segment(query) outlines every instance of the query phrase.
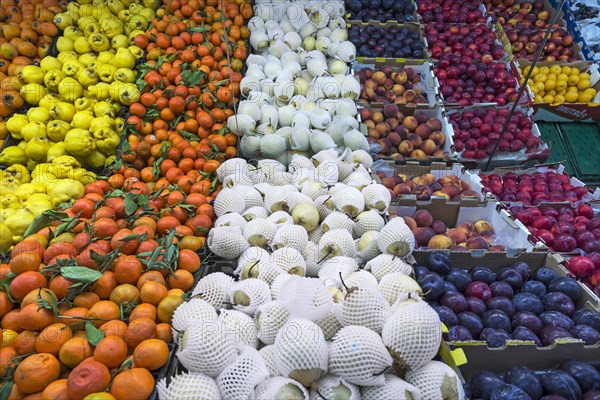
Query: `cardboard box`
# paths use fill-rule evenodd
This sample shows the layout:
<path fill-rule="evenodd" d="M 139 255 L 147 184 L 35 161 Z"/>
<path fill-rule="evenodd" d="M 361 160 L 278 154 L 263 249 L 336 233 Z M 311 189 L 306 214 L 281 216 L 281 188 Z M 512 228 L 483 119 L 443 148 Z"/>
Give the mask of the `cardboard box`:
<path fill-rule="evenodd" d="M 517 164 L 524 165 L 533 165 L 545 161 L 550 155 L 550 150 L 546 144 L 540 139 L 540 145 L 537 151 L 528 153 L 525 148 L 521 149 L 518 153 L 514 152 L 504 152 L 497 150 L 490 164 L 490 168 L 504 167 L 513 166 Z M 465 158 L 461 156 L 462 152 L 460 153 L 453 148 L 458 157 L 459 162 L 464 164 L 471 169 L 482 169 L 487 165 L 488 158 L 480 159 Z M 477 106 L 472 106 L 459 109 L 448 109 L 447 114 L 449 121 L 451 115 L 455 113 L 461 113 L 467 110 L 473 110 L 477 108 L 493 108 L 488 105 L 483 106 L 479 105 Z M 518 105 L 515 110 L 529 116 L 532 120 L 533 110 L 526 105 Z M 540 138 L 540 133 L 537 124 L 533 123 L 532 129 L 532 136 Z M 500 107 L 501 108 L 509 109 L 511 106 Z M 499 107 L 493 107 L 495 110 Z"/>
<path fill-rule="evenodd" d="M 390 29 L 393 26 L 404 27 L 404 26 L 408 27 L 411 32 L 419 32 L 419 34 L 424 54 L 427 52 L 422 30 L 421 25 L 414 23 L 399 24 L 394 22 L 387 22 L 383 23 L 376 21 L 364 22 L 348 21 L 347 25 L 348 29 L 353 25 L 357 25 L 361 27 L 365 27 L 369 25 L 372 25 L 378 28 Z M 389 58 L 383 57 L 372 58 L 363 56 L 357 52 L 357 61 L 366 64 L 373 64 L 376 62 L 387 62 L 392 60 L 398 63 L 422 64 L 426 61 L 425 58 L 420 59 L 402 58 L 393 57 Z"/>
<path fill-rule="evenodd" d="M 429 118 L 438 118 L 442 123 L 442 131 L 445 135 L 445 140 L 442 149 L 444 153 L 448 155 L 448 159 L 456 158 L 456 154 L 453 149 L 453 140 L 454 132 L 445 114 L 443 106 L 439 105 L 434 108 L 417 109 L 419 111 L 427 114 Z M 416 110 L 414 107 L 407 107 L 403 106 L 398 109 L 406 116 L 413 116 Z M 361 130 L 365 136 L 368 136 L 368 132 L 365 125 L 360 119 L 360 109 L 359 111 L 359 120 L 361 123 Z M 430 163 L 436 161 L 442 161 L 445 159 L 438 157 L 428 157 L 430 158 L 422 163 Z M 411 158 L 407 158 L 398 162 L 403 163 L 406 161 L 415 161 L 421 163 L 421 161 Z M 369 107 L 368 109 L 375 111 L 380 111 L 384 108 L 381 106 L 377 107 Z M 379 157 L 391 159 L 389 156 L 382 156 Z"/>
<path fill-rule="evenodd" d="M 519 166 L 500 167 L 484 173 L 479 171 L 475 171 L 475 174 L 479 174 L 490 175 L 495 174 L 502 177 L 508 173 L 523 174 L 525 173 L 532 174 L 539 172 L 554 172 L 559 175 L 566 174 L 565 168 L 562 164 L 556 163 L 541 165 L 531 168 L 523 168 Z M 581 202 L 588 201 L 600 200 L 600 188 L 593 190 L 590 189 L 588 194 L 582 198 Z M 552 204 L 563 207 L 568 207 L 572 205 L 566 201 L 564 202 L 545 202 L 535 206 L 524 206 L 527 207 L 544 207 Z M 575 177 L 570 177 L 570 184 L 574 187 L 585 187 L 584 183 Z M 514 206 L 523 206 L 522 202 L 508 202 L 499 200 L 509 207 Z M 483 195 L 497 197 L 488 190 L 484 188 Z"/>
<path fill-rule="evenodd" d="M 429 61 L 422 64 L 413 65 L 406 62 L 399 62 L 395 60 L 368 59 L 373 62 L 353 62 L 351 74 L 352 73 L 356 76 L 359 71 L 365 68 L 371 68 L 374 70 L 378 70 L 383 66 L 391 66 L 393 71 L 397 71 L 401 68 L 403 69 L 407 67 L 413 68 L 421 77 L 421 81 L 424 85 L 423 95 L 427 97 L 429 104 L 417 104 L 415 108 L 430 108 L 441 104 L 441 99 L 439 93 L 439 83 L 433 72 L 432 65 Z M 380 102 L 370 102 L 368 107 L 382 107 L 385 105 Z"/>
<path fill-rule="evenodd" d="M 453 164 L 449 166 L 444 163 L 433 162 L 429 165 L 425 166 L 412 161 L 402 165 L 397 165 L 390 161 L 385 162 L 386 161 L 375 162 L 372 168 L 376 173 L 381 172 L 385 173 L 387 177 L 400 174 L 405 174 L 410 178 L 426 174 L 430 174 L 434 176 L 436 180 L 452 175 L 457 177 L 470 185 L 470 189 L 481 194 L 476 200 L 481 201 L 485 201 L 484 189 L 479 176 L 468 171 L 460 164 Z M 399 200 L 413 200 L 416 205 L 417 199 L 415 194 L 403 194 L 398 196 L 398 199 L 393 201 L 394 204 L 397 204 Z M 432 196 L 432 198 L 438 198 L 442 200 L 446 198 L 439 196 Z M 448 204 L 454 202 L 446 200 Z"/>
<path fill-rule="evenodd" d="M 531 238 L 531 234 L 521 222 L 512 218 L 508 211 L 504 209 L 496 201 L 480 202 L 471 198 L 465 198 L 459 203 L 447 203 L 444 199 L 434 198 L 428 201 L 398 200 L 397 204 L 391 205 L 388 212 L 393 216 L 405 216 L 412 217 L 417 210 L 428 210 L 432 215 L 434 220 L 442 220 L 449 229 L 465 222 L 474 223 L 479 220 L 487 220 L 494 228 L 496 240 L 491 244 L 506 245 L 505 253 L 511 256 L 524 252 L 532 252 L 542 249 L 542 245 L 534 245 Z M 469 252 L 450 252 L 454 254 L 463 254 L 464 258 L 474 254 L 479 255 L 489 253 L 484 250 L 473 250 Z M 415 254 L 423 253 L 428 254 L 437 250 L 431 249 L 416 250 Z"/>
<path fill-rule="evenodd" d="M 528 91 L 530 97 L 529 101 L 535 111 L 535 116 L 536 120 L 552 122 L 569 122 L 573 121 L 586 122 L 596 122 L 600 121 L 600 73 L 598 69 L 598 64 L 587 61 L 581 61 L 574 63 L 552 62 L 539 62 L 535 65 L 540 68 L 544 66 L 549 67 L 555 65 L 568 66 L 590 74 L 590 79 L 591 87 L 597 90 L 596 96 L 592 99 L 592 103 L 564 103 L 560 104 L 548 103 L 537 103 L 532 93 Z M 525 74 L 519 74 L 518 68 L 524 69 L 526 67 L 531 65 L 531 61 L 519 60 L 511 62 L 511 67 L 514 73 L 520 80 L 525 78 Z"/>

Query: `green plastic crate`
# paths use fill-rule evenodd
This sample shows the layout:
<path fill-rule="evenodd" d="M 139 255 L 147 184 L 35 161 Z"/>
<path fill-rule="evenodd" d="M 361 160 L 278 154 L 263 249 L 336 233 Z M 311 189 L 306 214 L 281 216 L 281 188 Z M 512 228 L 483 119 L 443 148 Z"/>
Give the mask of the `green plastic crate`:
<path fill-rule="evenodd" d="M 573 176 L 574 172 L 574 168 L 570 161 L 571 158 L 565 147 L 565 143 L 560 131 L 555 123 L 539 122 L 537 124 L 541 134 L 541 137 L 551 150 L 550 156 L 547 161 L 547 163 L 560 163 L 564 165 L 566 172 Z"/>
<path fill-rule="evenodd" d="M 597 184 L 600 183 L 600 130 L 597 124 L 573 123 L 567 124 L 556 124 L 565 142 L 570 161 L 574 168 L 573 174 L 584 182 Z"/>

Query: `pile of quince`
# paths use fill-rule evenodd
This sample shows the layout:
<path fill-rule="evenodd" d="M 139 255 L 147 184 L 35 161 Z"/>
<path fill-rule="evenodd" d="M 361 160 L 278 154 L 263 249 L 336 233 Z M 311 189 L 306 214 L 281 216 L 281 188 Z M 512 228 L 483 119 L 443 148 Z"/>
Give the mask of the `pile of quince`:
<path fill-rule="evenodd" d="M 20 92 L 25 102 L 33 106 L 26 114 L 16 114 L 6 121 L 6 126 L 12 137 L 23 140 L 18 146 L 7 147 L 0 155 L 0 163 L 7 165 L 22 164 L 32 171 L 39 163 L 51 162 L 54 158 L 64 155 L 74 156 L 86 169 L 100 169 L 114 161 L 124 121 L 116 116 L 121 108 L 139 100 L 140 93 L 135 82 L 136 77 L 135 64 L 144 55 L 143 50 L 133 44 L 133 38 L 147 29 L 150 20 L 154 19 L 154 1 L 103 0 L 68 2 L 65 13 L 56 14 L 54 21 L 64 34 L 57 41 L 58 57 L 45 57 L 38 66 L 30 65 L 23 68 L 18 75 L 22 83 Z"/>
<path fill-rule="evenodd" d="M 74 157 L 68 156 L 59 156 L 54 159 L 52 163 L 41 163 L 36 166 L 31 173 L 24 165 L 15 164 L 0 172 L 0 250 L 5 252 L 9 251 L 12 245 L 21 241 L 25 232 L 35 217 L 63 203 L 67 203 L 83 197 L 85 193 L 84 186 L 96 180 L 96 175 L 84 169 Z"/>
<path fill-rule="evenodd" d="M 535 65 L 527 83 L 534 96 L 534 103 L 546 103 L 559 104 L 567 102 L 570 103 L 593 103 L 598 92 L 592 87 L 589 73 L 585 71 L 581 71 L 577 68 L 570 66 L 553 65 L 539 67 Z M 531 67 L 527 66 L 520 71 L 522 85 Z"/>

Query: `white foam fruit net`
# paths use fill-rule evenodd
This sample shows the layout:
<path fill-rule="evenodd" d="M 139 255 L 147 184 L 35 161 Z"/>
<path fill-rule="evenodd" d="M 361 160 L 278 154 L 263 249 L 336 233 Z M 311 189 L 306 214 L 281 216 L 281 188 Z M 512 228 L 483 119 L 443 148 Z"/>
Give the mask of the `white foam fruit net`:
<path fill-rule="evenodd" d="M 337 257 L 333 257 L 322 262 L 318 274 L 319 279 L 324 282 L 330 280 L 338 281 L 341 286 L 341 281 L 346 279 L 351 273 L 358 271 L 359 267 L 358 263 L 351 257 L 339 256 Z"/>
<path fill-rule="evenodd" d="M 225 399 L 238 400 L 247 400 L 253 393 L 256 386 L 262 381 L 269 377 L 269 373 L 263 359 L 255 348 L 245 347 L 239 357 L 227 366 L 219 375 L 216 380 L 218 386 L 222 397 Z"/>
<path fill-rule="evenodd" d="M 157 384 L 157 389 L 159 400 L 220 400 L 221 396 L 217 385 L 214 379 L 206 375 L 198 373 L 184 373 L 172 377 L 170 383 L 167 384 L 167 378 L 161 379 Z"/>
<path fill-rule="evenodd" d="M 339 308 L 335 308 L 338 319 L 343 326 L 356 325 L 368 328 L 380 334 L 384 324 L 390 312 L 390 307 L 384 297 L 375 287 L 367 286 L 352 288 L 347 295 Z"/>
<path fill-rule="evenodd" d="M 367 231 L 361 238 L 356 240 L 357 256 L 364 262 L 368 261 L 374 258 L 380 254 L 380 251 L 377 243 L 377 239 L 380 233 L 376 231 Z"/>
<path fill-rule="evenodd" d="M 207 242 L 209 249 L 216 255 L 228 260 L 232 260 L 240 256 L 249 246 L 248 242 L 244 239 L 241 228 L 238 226 L 225 226 L 211 229 L 208 235 Z"/>
<path fill-rule="evenodd" d="M 340 307 L 341 306 L 335 303 L 333 307 L 325 317 L 316 321 L 317 325 L 322 329 L 324 336 L 326 340 L 330 341 L 335 335 L 342 327 L 342 326 L 337 318 L 334 308 Z"/>
<path fill-rule="evenodd" d="M 256 266 L 258 271 L 258 279 L 262 280 L 266 282 L 270 285 L 278 276 L 286 274 L 286 272 L 282 269 L 269 258 L 268 260 L 263 259 L 259 261 Z"/>
<path fill-rule="evenodd" d="M 437 313 L 425 302 L 421 300 L 408 300 L 399 304 L 396 310 L 386 321 L 382 331 L 383 342 L 390 351 L 396 362 L 411 369 L 417 368 L 428 362 L 437 354 L 442 338 L 441 322 Z"/>
<path fill-rule="evenodd" d="M 339 376 L 331 374 L 327 374 L 322 376 L 311 389 L 310 400 L 339 399 L 356 400 L 360 400 L 361 398 L 360 390 L 358 386 L 348 382 Z"/>
<path fill-rule="evenodd" d="M 182 338 L 180 347 L 176 354 L 180 362 L 188 371 L 206 374 L 211 377 L 216 377 L 222 370 L 233 362 L 238 356 L 238 347 L 234 341 L 234 335 L 228 334 L 226 325 L 219 321 L 204 322 L 194 322 L 189 324 Z"/>
<path fill-rule="evenodd" d="M 277 333 L 290 317 L 289 311 L 278 301 L 271 301 L 264 304 L 258 308 L 255 314 L 255 318 L 258 328 L 257 335 L 259 340 L 268 345 L 274 344 Z"/>
<path fill-rule="evenodd" d="M 367 271 L 363 270 L 358 270 L 348 275 L 344 282 L 347 287 L 355 287 L 353 286 L 361 287 L 365 286 L 377 287 L 378 283 L 376 279 L 372 274 Z"/>
<path fill-rule="evenodd" d="M 405 381 L 394 375 L 384 374 L 385 384 L 381 386 L 367 386 L 362 388 L 361 391 L 363 400 L 419 400 L 423 399 L 419 390 Z"/>
<path fill-rule="evenodd" d="M 386 274 L 379 282 L 379 290 L 391 306 L 402 296 L 405 297 L 410 294 L 422 293 L 422 292 L 417 282 L 409 276 L 399 272 Z"/>
<path fill-rule="evenodd" d="M 417 369 L 407 372 L 404 379 L 410 384 L 416 387 L 420 392 L 423 399 L 448 399 L 465 400 L 465 394 L 462 385 L 458 376 L 452 368 L 438 361 L 430 361 Z"/>
<path fill-rule="evenodd" d="M 234 282 L 233 278 L 230 276 L 221 272 L 217 272 L 208 275 L 200 279 L 198 283 L 192 292 L 192 297 L 198 296 L 217 309 L 223 308 L 225 302 L 229 302 L 229 291 Z"/>
<path fill-rule="evenodd" d="M 254 319 L 250 316 L 242 312 L 234 310 L 226 310 L 222 309 L 217 320 L 224 323 L 227 329 L 227 334 L 235 337 L 234 341 L 239 349 L 244 345 L 257 348 L 259 342 L 257 336 L 258 329 Z"/>
<path fill-rule="evenodd" d="M 334 338 L 330 348 L 329 361 L 329 372 L 340 376 L 349 382 L 357 385 L 368 386 L 374 386 L 383 385 L 385 382 L 382 372 L 392 366 L 393 360 L 383 343 L 380 336 L 370 329 L 360 326 L 346 326 L 339 331 Z"/>
<path fill-rule="evenodd" d="M 254 219 L 246 224 L 243 230 L 243 234 L 246 240 L 250 243 L 257 246 L 262 247 L 267 246 L 273 238 L 277 229 L 277 225 L 271 221 L 269 221 L 266 219 Z"/>
<path fill-rule="evenodd" d="M 313 241 L 309 241 L 305 249 L 302 253 L 304 259 L 306 264 L 306 270 L 305 275 L 312 277 L 318 277 L 318 274 L 321 267 L 318 263 L 319 259 L 319 249 L 317 244 Z"/>
<path fill-rule="evenodd" d="M 253 246 L 248 248 L 242 253 L 238 259 L 237 267 L 233 274 L 241 278 L 244 268 L 248 268 L 253 266 L 259 261 L 264 259 L 269 260 L 269 254 L 264 248 Z"/>
<path fill-rule="evenodd" d="M 385 222 L 383 218 L 377 211 L 373 210 L 369 210 L 359 214 L 359 215 L 353 229 L 355 236 L 359 237 L 363 234 L 368 231 L 379 231 L 385 226 Z"/>
<path fill-rule="evenodd" d="M 246 295 L 249 299 L 248 305 L 238 304 L 233 306 L 234 308 L 247 314 L 253 316 L 257 308 L 261 305 L 266 303 L 271 300 L 271 292 L 268 284 L 262 280 L 254 278 L 250 278 L 241 281 L 235 282 L 230 291 L 230 303 L 235 304 L 236 293 L 239 297 L 240 292 Z"/>
<path fill-rule="evenodd" d="M 229 213 L 217 218 L 214 223 L 213 228 L 225 226 L 239 226 L 242 230 L 246 226 L 247 222 L 240 214 Z"/>
<path fill-rule="evenodd" d="M 259 354 L 261 355 L 271 377 L 276 376 L 280 376 L 275 362 L 275 349 L 274 345 L 267 345 L 259 350 Z"/>
<path fill-rule="evenodd" d="M 306 263 L 301 253 L 297 249 L 285 247 L 274 251 L 271 255 L 272 260 L 283 270 L 289 273 L 304 276 L 306 269 Z"/>
<path fill-rule="evenodd" d="M 227 213 L 234 213 L 241 214 L 245 209 L 245 203 L 243 198 L 241 194 L 234 190 L 229 188 L 223 188 L 219 193 L 215 199 L 214 204 L 215 215 L 219 217 Z"/>
<path fill-rule="evenodd" d="M 333 305 L 333 300 L 331 295 L 321 281 L 315 278 L 301 277 L 293 274 L 283 285 L 281 289 L 277 300 L 295 317 L 302 318 L 315 321 L 325 317 Z"/>
<path fill-rule="evenodd" d="M 308 399 L 309 393 L 303 386 L 296 381 L 292 379 L 276 376 L 265 380 L 258 385 L 255 390 L 254 395 L 255 400 L 292 399 L 301 398 L 298 396 L 303 396 L 304 399 Z"/>
<path fill-rule="evenodd" d="M 310 370 L 323 373 L 327 372 L 328 364 L 328 346 L 320 327 L 313 322 L 308 320 L 296 318 L 292 318 L 287 322 L 277 334 L 275 342 L 275 360 L 279 373 L 283 376 L 299 380 L 297 376 L 298 372 Z M 313 382 L 300 382 L 308 386 Z"/>
<path fill-rule="evenodd" d="M 286 281 L 292 276 L 288 274 L 281 274 L 274 279 L 271 285 L 270 292 L 271 290 L 271 296 L 273 300 L 277 300 L 278 299 L 281 288 Z"/>
<path fill-rule="evenodd" d="M 319 241 L 320 257 L 322 258 L 340 256 L 345 256 L 350 257 L 354 255 L 355 251 L 355 245 L 353 237 L 347 230 L 339 229 L 336 229 L 325 232 Z"/>
<path fill-rule="evenodd" d="M 172 334 L 176 343 L 180 335 L 191 323 L 207 321 L 216 321 L 218 316 L 215 309 L 211 304 L 204 300 L 199 298 L 192 298 L 192 299 L 180 305 L 173 314 L 172 321 Z"/>
<path fill-rule="evenodd" d="M 398 257 L 388 254 L 381 254 L 366 263 L 365 269 L 370 271 L 377 280 L 380 281 L 382 277 L 388 274 L 399 272 L 409 276 L 413 271 L 412 266 L 408 264 Z"/>
<path fill-rule="evenodd" d="M 284 247 L 290 247 L 295 249 L 300 252 L 304 250 L 308 241 L 308 235 L 306 231 L 303 227 L 296 225 L 287 225 L 287 224 L 279 227 L 271 243 L 271 247 L 275 250 Z"/>
<path fill-rule="evenodd" d="M 353 220 L 345 214 L 338 211 L 334 211 L 325 217 L 321 224 L 321 226 L 324 232 L 335 229 L 342 229 L 346 230 L 351 233 L 352 233 L 355 224 Z"/>

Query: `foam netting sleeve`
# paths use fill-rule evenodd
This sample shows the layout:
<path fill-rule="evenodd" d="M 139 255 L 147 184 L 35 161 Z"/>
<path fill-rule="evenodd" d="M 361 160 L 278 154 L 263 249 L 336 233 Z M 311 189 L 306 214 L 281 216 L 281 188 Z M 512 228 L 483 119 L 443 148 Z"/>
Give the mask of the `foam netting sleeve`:
<path fill-rule="evenodd" d="M 354 258 L 342 256 L 337 256 L 326 260 L 321 263 L 321 267 L 318 272 L 318 276 L 321 281 L 324 282 L 331 280 L 338 282 L 341 286 L 341 280 L 345 280 L 351 273 L 358 271 L 359 265 Z"/>
<path fill-rule="evenodd" d="M 233 158 L 225 161 L 217 168 L 216 172 L 218 177 L 221 182 L 226 176 L 234 174 L 241 174 L 248 175 L 248 165 L 246 160 L 242 158 Z"/>
<path fill-rule="evenodd" d="M 235 337 L 234 341 L 239 349 L 243 346 L 249 346 L 254 348 L 258 348 L 259 341 L 257 337 L 258 329 L 257 325 L 252 317 L 240 311 L 234 310 L 229 310 L 221 309 L 218 320 L 224 323 L 229 333 L 235 334 Z"/>
<path fill-rule="evenodd" d="M 391 202 L 391 195 L 388 189 L 384 186 L 380 184 L 372 184 L 363 188 L 362 193 L 365 199 L 365 206 L 369 209 L 375 209 L 381 212 L 387 211 Z"/>
<path fill-rule="evenodd" d="M 374 287 L 378 287 L 378 283 L 376 278 L 369 272 L 363 269 L 364 270 L 360 270 L 350 273 L 344 281 L 345 285 L 350 288 L 355 286 L 358 287 L 369 286 Z"/>
<path fill-rule="evenodd" d="M 234 274 L 241 278 L 244 267 L 251 266 L 262 260 L 268 260 L 270 256 L 268 252 L 264 249 L 256 246 L 253 246 L 248 248 L 242 253 L 238 259 L 236 271 L 235 269 Z"/>
<path fill-rule="evenodd" d="M 234 190 L 229 188 L 223 188 L 219 193 L 215 199 L 214 204 L 215 216 L 220 217 L 228 213 L 235 213 L 240 214 L 245 211 L 245 203 L 244 199 L 241 194 Z"/>
<path fill-rule="evenodd" d="M 192 372 L 202 373 L 215 378 L 224 368 L 232 363 L 238 356 L 238 347 L 234 340 L 234 335 L 227 331 L 227 327 L 221 321 L 213 321 L 211 322 L 194 322 L 189 324 L 183 337 L 181 345 L 176 354 L 181 364 L 188 370 Z"/>
<path fill-rule="evenodd" d="M 246 240 L 250 243 L 257 246 L 261 247 L 265 246 L 272 241 L 278 228 L 276 224 L 266 219 L 255 219 L 247 223 L 243 230 L 243 234 Z"/>
<path fill-rule="evenodd" d="M 306 231 L 303 227 L 296 225 L 287 225 L 287 224 L 279 227 L 271 243 L 271 246 L 273 250 L 284 247 L 290 247 L 295 249 L 300 252 L 304 250 L 308 241 L 308 235 Z"/>
<path fill-rule="evenodd" d="M 378 242 L 381 253 L 393 254 L 399 257 L 405 257 L 410 255 L 415 247 L 416 244 L 414 235 L 408 226 L 400 216 L 389 220 L 387 224 L 381 229 Z"/>
<path fill-rule="evenodd" d="M 259 354 L 260 354 L 268 370 L 271 377 L 280 375 L 277 368 L 275 361 L 275 345 L 267 345 L 259 350 Z"/>
<path fill-rule="evenodd" d="M 368 231 L 380 231 L 385 225 L 385 221 L 381 215 L 377 211 L 373 210 L 369 210 L 359 214 L 353 228 L 354 236 L 359 237 L 363 234 Z"/>
<path fill-rule="evenodd" d="M 176 344 L 180 335 L 192 322 L 212 321 L 216 321 L 218 316 L 216 310 L 211 304 L 204 300 L 199 298 L 193 298 L 177 307 L 173 314 L 172 321 L 172 335 Z"/>
<path fill-rule="evenodd" d="M 290 373 L 297 370 L 318 369 L 326 373 L 328 366 L 328 346 L 320 327 L 311 321 L 297 318 L 292 318 L 287 322 L 277 334 L 275 342 L 275 360 L 278 370 L 282 376 L 288 377 Z"/>
<path fill-rule="evenodd" d="M 399 272 L 409 276 L 413 271 L 412 266 L 408 264 L 398 257 L 388 254 L 381 254 L 366 263 L 365 269 L 370 271 L 379 282 L 382 277 L 388 274 Z"/>
<path fill-rule="evenodd" d="M 348 232 L 353 233 L 353 230 L 355 223 L 352 219 L 345 214 L 339 211 L 334 211 L 325 217 L 321 223 L 321 227 L 325 233 L 330 230 L 339 229 L 347 230 Z"/>
<path fill-rule="evenodd" d="M 161 379 L 157 384 L 158 400 L 221 400 L 219 389 L 214 379 L 206 375 L 198 373 L 183 373 L 173 376 L 167 386 L 167 378 Z"/>
<path fill-rule="evenodd" d="M 320 257 L 343 256 L 351 257 L 354 256 L 356 248 L 352 234 L 346 230 L 340 229 L 336 229 L 325 232 L 319 241 Z"/>
<path fill-rule="evenodd" d="M 423 399 L 419 390 L 415 387 L 395 375 L 384 374 L 385 384 L 381 386 L 368 386 L 361 388 L 362 398 L 364 400 L 419 400 Z"/>
<path fill-rule="evenodd" d="M 379 283 L 379 290 L 391 306 L 401 297 L 406 297 L 413 293 L 418 294 L 422 292 L 417 282 L 409 276 L 399 272 L 388 274 L 382 277 Z"/>
<path fill-rule="evenodd" d="M 322 329 L 324 336 L 327 341 L 330 341 L 335 335 L 342 327 L 341 323 L 338 320 L 334 308 L 339 307 L 339 304 L 334 304 L 333 308 L 329 312 L 325 317 L 315 322 Z"/>
<path fill-rule="evenodd" d="M 295 380 L 279 376 L 266 379 L 257 386 L 254 393 L 254 400 L 271 400 L 281 398 L 280 390 L 287 386 L 286 390 L 286 394 L 290 395 L 291 390 L 297 393 L 296 394 L 304 396 L 304 399 L 308 400 L 309 393 L 302 385 Z"/>
<path fill-rule="evenodd" d="M 305 249 L 302 253 L 303 258 L 305 259 L 306 267 L 305 275 L 312 277 L 318 277 L 318 274 L 321 267 L 318 263 L 319 259 L 319 250 L 318 246 L 315 242 L 309 241 Z"/>
<path fill-rule="evenodd" d="M 291 273 L 298 275 L 304 275 L 306 270 L 306 263 L 302 255 L 299 251 L 293 248 L 285 247 L 274 251 L 271 255 L 272 259 L 280 268 L 286 272 Z"/>
<path fill-rule="evenodd" d="M 392 366 L 393 360 L 383 343 L 380 336 L 370 329 L 360 326 L 346 326 L 339 331 L 334 338 L 330 347 L 329 362 L 329 371 L 334 374 L 340 376 L 349 382 L 357 385 L 368 386 L 376 386 L 385 384 L 385 380 L 381 372 Z"/>
<path fill-rule="evenodd" d="M 363 287 L 353 288 L 346 296 L 339 308 L 335 308 L 338 319 L 343 326 L 356 325 L 368 328 L 380 334 L 385 322 L 389 315 L 390 311 L 390 306 L 376 287 L 365 286 Z"/>
<path fill-rule="evenodd" d="M 280 329 L 290 319 L 290 313 L 279 301 L 271 301 L 260 306 L 255 313 L 255 318 L 258 328 L 257 336 L 259 340 L 268 345 L 274 344 L 276 336 Z"/>
<path fill-rule="evenodd" d="M 239 185 L 233 186 L 233 190 L 237 191 L 241 195 L 244 200 L 245 211 L 254 207 L 264 207 L 264 202 L 261 193 L 254 188 L 252 180 L 249 177 L 250 181 L 250 186 L 245 186 Z"/>
<path fill-rule="evenodd" d="M 301 277 L 293 274 L 283 285 L 281 289 L 277 300 L 295 317 L 315 321 L 325 317 L 333 306 L 333 300 L 331 295 L 321 281 L 315 278 Z"/>
<path fill-rule="evenodd" d="M 241 305 L 234 305 L 234 308 L 247 314 L 253 316 L 257 308 L 271 300 L 271 293 L 269 285 L 265 281 L 255 278 L 251 278 L 236 282 L 235 282 L 230 291 L 230 302 L 234 304 L 234 299 L 236 291 L 241 291 L 249 297 L 250 301 L 247 306 Z"/>
<path fill-rule="evenodd" d="M 416 370 L 408 371 L 405 376 L 405 380 L 410 384 L 416 387 L 420 392 L 423 399 L 441 399 L 464 400 L 465 394 L 460 379 L 454 370 L 443 363 L 436 361 L 430 361 Z"/>
<path fill-rule="evenodd" d="M 432 359 L 438 353 L 442 338 L 442 327 L 438 314 L 425 302 L 421 300 L 409 300 L 400 304 L 396 311 L 385 322 L 382 332 L 382 338 L 384 343 L 392 353 L 396 362 L 411 369 L 418 368 Z"/>
<path fill-rule="evenodd" d="M 331 374 L 327 374 L 322 376 L 311 389 L 310 400 L 325 400 L 339 398 L 335 396 L 340 392 L 345 394 L 348 400 L 361 400 L 360 390 L 358 386 L 348 382 L 336 375 Z"/>
<path fill-rule="evenodd" d="M 286 281 L 288 280 L 291 275 L 287 274 L 282 274 L 278 276 L 273 280 L 273 281 L 270 288 L 271 296 L 273 300 L 277 300 L 278 299 L 281 288 Z"/>
<path fill-rule="evenodd" d="M 269 372 L 261 356 L 255 348 L 245 347 L 239 357 L 227 366 L 219 375 L 216 380 L 218 386 L 222 397 L 229 400 L 247 400 L 253 393 L 258 384 L 269 377 Z"/>
<path fill-rule="evenodd" d="M 228 213 L 216 219 L 213 225 L 213 229 L 219 227 L 227 226 L 231 227 L 235 226 L 239 226 L 242 231 L 247 224 L 247 220 L 243 218 L 242 215 L 235 213 Z"/>
<path fill-rule="evenodd" d="M 260 218 L 266 218 L 270 215 L 269 214 L 266 208 L 262 206 L 257 206 L 246 209 L 242 215 L 243 218 L 249 221 L 250 220 Z"/>
<path fill-rule="evenodd" d="M 211 229 L 208 235 L 207 242 L 209 249 L 218 256 L 228 260 L 233 260 L 240 256 L 249 246 L 242 233 L 242 229 L 238 226 L 224 226 Z"/>
<path fill-rule="evenodd" d="M 192 297 L 199 296 L 204 300 L 217 309 L 223 308 L 225 301 L 225 303 L 229 302 L 229 292 L 234 282 L 233 277 L 221 272 L 216 272 L 205 276 L 200 280 L 192 292 Z"/>
<path fill-rule="evenodd" d="M 362 262 L 366 262 L 372 259 L 381 254 L 377 243 L 377 239 L 380 233 L 376 231 L 368 231 L 360 239 L 356 239 L 357 256 L 360 258 Z M 367 243 L 366 247 L 360 248 L 361 242 L 364 247 L 364 243 Z"/>

